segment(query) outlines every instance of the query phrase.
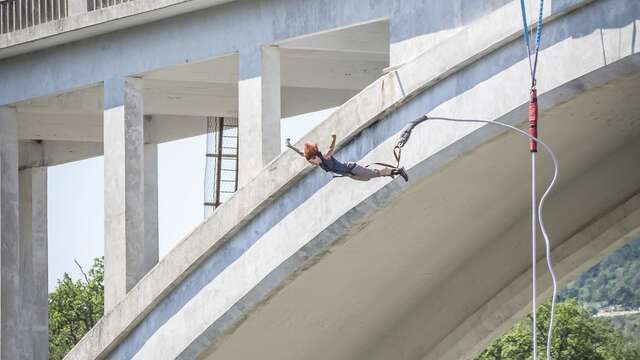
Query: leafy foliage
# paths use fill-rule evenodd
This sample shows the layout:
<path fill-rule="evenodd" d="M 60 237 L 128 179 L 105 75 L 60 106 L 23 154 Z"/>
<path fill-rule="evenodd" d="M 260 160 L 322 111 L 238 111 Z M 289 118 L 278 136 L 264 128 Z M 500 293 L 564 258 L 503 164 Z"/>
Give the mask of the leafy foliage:
<path fill-rule="evenodd" d="M 102 316 L 104 311 L 104 289 L 103 285 L 104 271 L 103 258 L 96 258 L 88 274 L 84 274 L 84 281 L 80 280 L 74 282 L 66 272 L 62 279 L 58 281 L 58 285 L 55 291 L 49 294 L 49 347 L 50 359 L 56 360 L 63 358 L 84 335 L 87 331 L 91 329 Z"/>
<path fill-rule="evenodd" d="M 629 344 L 625 340 L 623 334 L 614 328 L 609 321 L 601 318 L 592 317 L 589 310 L 575 300 L 569 300 L 558 305 L 556 309 L 555 326 L 551 354 L 553 359 L 564 360 L 640 360 L 640 348 Z M 518 360 L 528 360 L 533 359 L 531 339 L 531 318 L 518 321 L 511 330 L 489 346 L 476 360 L 499 360 L 503 359 Z M 546 353 L 546 330 L 549 321 L 550 303 L 539 306 L 537 340 L 539 355 Z"/>
<path fill-rule="evenodd" d="M 609 318 L 609 320 L 615 328 L 620 330 L 626 338 L 630 341 L 636 341 L 640 344 L 640 314 L 635 314 L 633 315 L 626 315 Z"/>
<path fill-rule="evenodd" d="M 640 308 L 640 239 L 636 239 L 611 255 L 587 271 L 560 293 L 560 300 L 572 298 L 577 299 L 585 303 L 592 309 L 599 309 L 611 306 L 616 306 L 628 309 Z"/>

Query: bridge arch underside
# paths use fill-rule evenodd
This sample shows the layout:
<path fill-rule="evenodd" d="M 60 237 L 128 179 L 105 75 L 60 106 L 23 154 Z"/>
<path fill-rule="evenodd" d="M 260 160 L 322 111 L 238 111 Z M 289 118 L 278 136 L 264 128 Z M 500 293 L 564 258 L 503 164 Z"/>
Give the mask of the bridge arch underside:
<path fill-rule="evenodd" d="M 468 359 L 478 354 L 485 346 L 529 312 L 531 304 L 530 194 L 529 161 L 526 141 L 516 135 L 495 132 L 484 126 L 411 168 L 412 183 L 407 187 L 399 181 L 386 183 L 338 218 L 330 218 L 334 208 L 353 201 L 366 185 L 346 180 L 335 180 L 315 194 L 314 203 L 299 205 L 299 214 L 276 225 L 273 234 L 264 238 L 281 252 L 289 237 L 315 232 L 315 221 L 326 217 L 329 225 L 272 271 L 182 353 L 183 358 L 224 359 Z M 567 101 L 545 110 L 541 120 L 543 137 L 558 153 L 561 165 L 561 181 L 546 204 L 545 221 L 551 235 L 555 270 L 562 287 L 620 246 L 640 235 L 640 170 L 636 164 L 640 154 L 640 105 L 630 101 L 640 88 L 638 56 L 634 57 L 633 73 L 576 95 Z M 538 304 L 549 298 L 551 285 L 545 266 L 543 240 L 538 241 Z M 412 147 L 404 156 L 435 139 L 437 133 L 452 126 L 434 123 L 414 132 Z M 632 62 L 623 61 L 556 89 L 555 93 L 571 92 L 607 72 L 629 67 Z M 538 161 L 538 195 L 551 177 L 551 162 L 542 152 Z M 191 311 L 201 314 L 217 309 L 213 303 L 223 294 L 213 291 Z M 259 239 L 254 254 L 249 254 L 247 268 L 276 254 L 262 251 Z M 184 314 L 183 322 L 196 316 Z"/>
<path fill-rule="evenodd" d="M 381 179 L 364 182 L 332 178 L 317 168 L 299 180 L 227 240 L 162 299 L 106 357 L 111 358 L 298 359 L 469 359 L 526 313 L 530 305 L 529 153 L 524 139 L 495 127 L 432 121 L 417 127 L 402 156 L 412 181 Z M 637 11 L 605 11 L 607 0 L 550 23 L 540 66 L 541 137 L 555 149 L 561 164 L 561 180 L 546 205 L 545 220 L 551 236 L 556 270 L 563 285 L 601 258 L 640 233 L 640 102 L 635 101 L 640 90 L 640 58 L 635 45 L 619 39 L 635 39 Z M 513 41 L 427 89 L 359 133 L 337 153 L 338 158 L 365 162 L 390 161 L 394 140 L 405 123 L 424 113 L 453 117 L 494 119 L 524 127 L 526 115 L 528 68 L 520 43 Z M 538 164 L 539 193 L 551 176 L 550 159 L 540 152 Z M 540 270 L 540 302 L 549 295 L 549 276 Z M 619 37 L 602 36 L 602 29 L 619 29 Z M 539 269 L 543 269 L 543 242 L 538 243 Z M 400 82 L 412 80 L 400 70 L 396 79 Z"/>

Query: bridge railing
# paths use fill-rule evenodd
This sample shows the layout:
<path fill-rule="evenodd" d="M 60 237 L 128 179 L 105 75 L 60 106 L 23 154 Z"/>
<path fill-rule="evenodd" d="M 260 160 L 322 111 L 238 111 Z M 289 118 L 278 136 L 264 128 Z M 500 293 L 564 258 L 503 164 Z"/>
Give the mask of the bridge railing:
<path fill-rule="evenodd" d="M 5 34 L 32 27 L 41 24 L 75 15 L 102 9 L 134 0 L 0 0 L 0 34 Z"/>
<path fill-rule="evenodd" d="M 0 0 L 0 34 L 8 33 L 28 28 L 40 24 L 67 17 L 69 13 L 69 0 Z"/>

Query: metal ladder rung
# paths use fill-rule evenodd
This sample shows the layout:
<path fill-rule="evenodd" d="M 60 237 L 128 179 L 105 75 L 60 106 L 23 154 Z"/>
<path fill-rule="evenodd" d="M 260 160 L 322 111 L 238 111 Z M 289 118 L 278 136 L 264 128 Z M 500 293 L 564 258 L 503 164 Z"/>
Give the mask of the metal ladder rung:
<path fill-rule="evenodd" d="M 207 164 L 211 164 L 213 167 L 212 179 L 213 183 L 211 189 L 207 188 L 207 193 L 212 190 L 214 199 L 206 198 L 205 202 L 205 206 L 218 207 L 224 202 L 220 195 L 224 195 L 225 200 L 237 190 L 238 155 L 239 141 L 237 124 L 229 125 L 224 118 L 215 118 L 207 117 L 207 126 L 208 138 L 207 147 L 211 152 L 205 154 L 206 158 L 211 160 L 207 160 Z M 229 167 L 229 161 L 235 161 L 235 168 Z M 232 175 L 228 174 L 235 173 Z"/>
<path fill-rule="evenodd" d="M 222 155 L 216 154 L 206 154 L 206 157 L 218 157 L 234 159 L 237 158 L 237 154 L 220 154 Z"/>

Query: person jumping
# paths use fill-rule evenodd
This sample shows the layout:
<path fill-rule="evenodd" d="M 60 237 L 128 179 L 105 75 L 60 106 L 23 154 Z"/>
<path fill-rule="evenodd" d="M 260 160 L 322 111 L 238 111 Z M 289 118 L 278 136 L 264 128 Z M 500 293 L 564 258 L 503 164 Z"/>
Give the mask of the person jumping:
<path fill-rule="evenodd" d="M 286 138 L 286 146 L 290 148 L 303 157 L 310 163 L 320 167 L 326 172 L 334 173 L 340 177 L 345 176 L 360 181 L 367 181 L 374 178 L 385 176 L 393 177 L 400 175 L 406 181 L 408 181 L 408 175 L 403 167 L 395 168 L 382 164 L 385 167 L 381 169 L 372 169 L 368 167 L 362 166 L 354 162 L 341 162 L 333 156 L 335 149 L 336 135 L 334 134 L 328 151 L 324 154 L 320 152 L 317 144 L 313 144 L 305 143 L 303 152 L 291 145 L 290 140 Z"/>

